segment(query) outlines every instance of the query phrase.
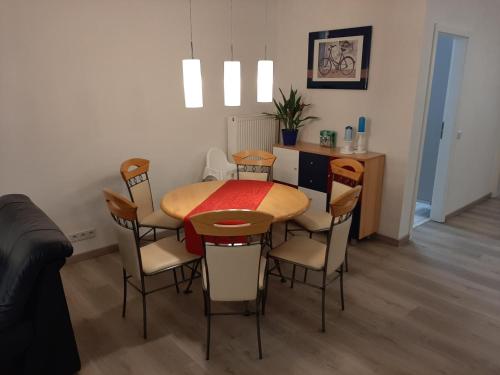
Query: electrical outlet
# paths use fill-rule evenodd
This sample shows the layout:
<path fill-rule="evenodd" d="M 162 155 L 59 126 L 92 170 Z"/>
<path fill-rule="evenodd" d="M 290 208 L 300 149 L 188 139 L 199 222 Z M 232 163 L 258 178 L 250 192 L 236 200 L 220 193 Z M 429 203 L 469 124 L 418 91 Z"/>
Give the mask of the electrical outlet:
<path fill-rule="evenodd" d="M 94 227 L 93 229 L 91 229 L 75 233 L 68 235 L 69 239 L 71 242 L 75 242 L 87 240 L 96 237 L 96 231 Z"/>

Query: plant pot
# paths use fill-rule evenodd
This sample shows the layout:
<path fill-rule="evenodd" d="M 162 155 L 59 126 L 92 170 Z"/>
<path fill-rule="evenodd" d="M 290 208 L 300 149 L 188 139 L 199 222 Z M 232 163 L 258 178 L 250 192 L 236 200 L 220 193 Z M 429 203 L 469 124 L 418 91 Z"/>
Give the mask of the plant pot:
<path fill-rule="evenodd" d="M 282 129 L 282 132 L 283 144 L 286 145 L 292 146 L 296 144 L 298 132 L 298 130 L 286 129 Z"/>

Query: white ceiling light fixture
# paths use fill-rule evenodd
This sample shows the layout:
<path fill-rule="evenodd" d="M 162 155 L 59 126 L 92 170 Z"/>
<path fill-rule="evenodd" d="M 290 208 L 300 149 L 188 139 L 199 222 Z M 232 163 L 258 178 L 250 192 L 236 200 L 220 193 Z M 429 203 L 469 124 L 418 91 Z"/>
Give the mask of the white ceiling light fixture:
<path fill-rule="evenodd" d="M 201 64 L 200 60 L 194 58 L 193 38 L 192 25 L 192 0 L 189 0 L 189 12 L 191 59 L 182 59 L 185 107 L 188 108 L 199 108 L 203 107 L 202 79 L 201 70 Z"/>
<path fill-rule="evenodd" d="M 241 70 L 240 61 L 234 61 L 233 44 L 233 4 L 232 0 L 230 0 L 230 39 L 231 61 L 224 61 L 224 102 L 225 106 L 240 106 L 241 102 Z"/>
<path fill-rule="evenodd" d="M 272 102 L 273 98 L 273 61 L 267 59 L 267 40 L 268 18 L 268 0 L 266 0 L 265 7 L 265 26 L 264 31 L 266 34 L 265 40 L 264 55 L 264 60 L 258 60 L 257 81 L 257 102 L 265 103 Z"/>

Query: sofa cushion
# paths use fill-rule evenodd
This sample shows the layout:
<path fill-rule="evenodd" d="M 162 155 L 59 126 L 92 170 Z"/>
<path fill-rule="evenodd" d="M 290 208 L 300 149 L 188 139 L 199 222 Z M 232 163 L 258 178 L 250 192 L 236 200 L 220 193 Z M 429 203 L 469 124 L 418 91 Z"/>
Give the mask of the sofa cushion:
<path fill-rule="evenodd" d="M 0 332 L 0 369 L 8 367 L 10 362 L 17 359 L 25 352 L 33 338 L 34 329 L 31 321 L 27 320 L 1 331 Z M 8 372 L 6 374 L 14 373 L 14 371 Z"/>
<path fill-rule="evenodd" d="M 47 264 L 60 262 L 61 266 L 65 263 L 65 258 L 70 256 L 73 251 L 72 245 L 54 222 L 25 195 L 13 194 L 0 197 L 0 331 L 21 321 L 25 317 L 25 307 L 41 270 Z"/>

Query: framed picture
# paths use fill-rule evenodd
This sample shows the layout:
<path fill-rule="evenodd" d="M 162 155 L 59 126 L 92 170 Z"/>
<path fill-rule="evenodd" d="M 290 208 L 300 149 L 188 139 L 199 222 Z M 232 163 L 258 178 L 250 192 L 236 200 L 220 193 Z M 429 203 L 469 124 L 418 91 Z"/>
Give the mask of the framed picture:
<path fill-rule="evenodd" d="M 308 56 L 307 88 L 330 89 L 344 89 L 367 90 L 368 84 L 369 67 L 371 46 L 372 26 L 314 32 L 309 33 Z"/>

